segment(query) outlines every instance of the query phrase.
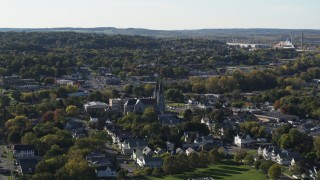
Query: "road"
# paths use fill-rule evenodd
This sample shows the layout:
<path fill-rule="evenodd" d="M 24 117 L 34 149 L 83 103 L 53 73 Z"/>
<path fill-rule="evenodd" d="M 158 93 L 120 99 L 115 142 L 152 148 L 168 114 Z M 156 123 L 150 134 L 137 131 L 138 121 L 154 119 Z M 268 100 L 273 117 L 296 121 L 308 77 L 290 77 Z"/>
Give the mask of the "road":
<path fill-rule="evenodd" d="M 14 160 L 10 159 L 0 156 L 0 164 L 1 168 L 6 169 L 13 170 L 13 161 Z M 1 156 L 3 153 L 5 156 L 6 149 L 4 145 L 0 145 L 0 152 Z M 0 180 L 7 180 L 8 178 L 9 177 L 2 174 L 0 174 Z"/>

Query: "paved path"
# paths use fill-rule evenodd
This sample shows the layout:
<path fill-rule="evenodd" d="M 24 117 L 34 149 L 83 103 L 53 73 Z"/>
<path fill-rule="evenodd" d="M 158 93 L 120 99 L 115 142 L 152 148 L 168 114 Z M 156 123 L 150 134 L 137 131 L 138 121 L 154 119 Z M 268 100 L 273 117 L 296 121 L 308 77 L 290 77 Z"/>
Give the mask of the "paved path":
<path fill-rule="evenodd" d="M 0 174 L 0 180 L 8 180 L 8 177 Z"/>
<path fill-rule="evenodd" d="M 6 169 L 13 170 L 13 160 L 8 159 L 1 156 L 0 157 L 0 166 L 1 168 Z M 7 150 L 6 149 L 4 145 L 0 145 L 0 155 L 5 154 L 3 153 Z M 0 174 L 0 180 L 7 180 L 8 178 L 8 177 L 2 174 Z"/>

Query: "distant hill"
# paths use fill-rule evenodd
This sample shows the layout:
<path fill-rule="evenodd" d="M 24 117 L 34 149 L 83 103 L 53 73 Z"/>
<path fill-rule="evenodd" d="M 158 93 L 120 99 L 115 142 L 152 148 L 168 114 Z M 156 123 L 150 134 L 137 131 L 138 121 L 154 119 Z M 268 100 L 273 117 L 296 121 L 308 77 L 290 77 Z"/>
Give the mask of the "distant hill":
<path fill-rule="evenodd" d="M 174 38 L 199 38 L 214 39 L 219 40 L 225 42 L 230 42 L 234 41 L 248 43 L 273 43 L 282 40 L 290 39 L 292 37 L 294 42 L 300 42 L 301 33 L 304 32 L 305 36 L 305 42 L 311 44 L 320 44 L 320 30 L 302 29 L 236 29 L 210 29 L 188 30 L 155 30 L 136 28 L 128 28 L 126 29 L 110 27 L 84 28 L 73 28 L 68 27 L 64 28 L 43 28 L 39 29 L 27 28 L 0 28 L 0 32 L 7 32 L 11 31 L 22 32 L 57 32 L 68 31 L 86 33 L 96 33 L 112 35 L 134 35 L 155 37 Z"/>

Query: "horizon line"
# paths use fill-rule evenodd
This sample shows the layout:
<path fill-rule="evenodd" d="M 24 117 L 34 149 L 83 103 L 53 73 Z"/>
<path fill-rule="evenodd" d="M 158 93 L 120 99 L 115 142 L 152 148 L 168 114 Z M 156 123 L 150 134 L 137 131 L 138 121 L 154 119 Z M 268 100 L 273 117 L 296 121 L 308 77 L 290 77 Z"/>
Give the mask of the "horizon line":
<path fill-rule="evenodd" d="M 287 28 L 269 27 L 247 27 L 243 28 L 235 27 L 230 28 L 226 27 L 227 28 L 222 27 L 216 28 L 201 28 L 191 29 L 193 28 L 187 29 L 189 28 L 183 29 L 155 29 L 151 28 L 133 27 L 121 27 L 105 26 L 85 27 L 70 27 L 67 26 L 63 27 L 0 27 L 0 29 L 68 29 L 66 28 L 73 29 L 89 29 L 102 28 L 106 28 L 125 29 L 138 29 L 156 31 L 187 31 L 206 30 L 236 30 L 255 29 L 261 29 L 280 30 L 320 30 L 320 29 L 314 28 Z"/>

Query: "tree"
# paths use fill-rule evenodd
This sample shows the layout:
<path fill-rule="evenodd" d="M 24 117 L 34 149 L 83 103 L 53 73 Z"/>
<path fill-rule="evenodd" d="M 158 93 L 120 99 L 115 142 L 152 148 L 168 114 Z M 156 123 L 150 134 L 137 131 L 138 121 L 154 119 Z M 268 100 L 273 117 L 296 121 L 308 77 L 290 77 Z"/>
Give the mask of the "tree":
<path fill-rule="evenodd" d="M 190 167 L 193 169 L 199 167 L 200 163 L 200 161 L 198 153 L 194 152 L 196 153 L 192 153 L 188 156 L 190 163 Z"/>
<path fill-rule="evenodd" d="M 267 174 L 269 169 L 273 164 L 273 162 L 264 160 L 261 160 L 261 162 L 259 166 L 259 169 L 262 173 Z"/>
<path fill-rule="evenodd" d="M 211 150 L 209 153 L 209 157 L 208 155 L 210 163 L 215 164 L 220 162 L 221 161 L 221 157 L 218 150 L 216 149 Z"/>
<path fill-rule="evenodd" d="M 21 100 L 21 92 L 19 91 L 14 91 L 11 93 L 11 97 L 16 100 L 19 101 Z"/>
<path fill-rule="evenodd" d="M 280 147 L 283 149 L 288 149 L 290 148 L 292 143 L 291 142 L 290 136 L 287 134 L 283 134 L 280 139 L 279 142 L 280 140 L 279 144 L 280 142 Z"/>
<path fill-rule="evenodd" d="M 20 142 L 21 136 L 19 132 L 13 131 L 11 132 L 10 132 L 7 138 L 7 141 L 12 144 L 15 144 Z"/>
<path fill-rule="evenodd" d="M 279 179 L 279 178 L 281 175 L 281 166 L 277 164 L 273 164 L 269 169 L 268 172 L 268 176 L 272 179 Z"/>
<path fill-rule="evenodd" d="M 260 166 L 261 162 L 260 158 L 259 160 L 258 158 L 254 163 L 255 170 L 256 168 L 258 170 Z"/>
<path fill-rule="evenodd" d="M 55 117 L 54 112 L 50 111 L 47 111 L 42 117 L 43 121 L 46 122 L 50 121 L 54 121 L 54 115 Z"/>
<path fill-rule="evenodd" d="M 6 106 L 10 105 L 10 98 L 7 96 L 0 96 L 0 107 L 3 108 Z"/>
<path fill-rule="evenodd" d="M 76 116 L 79 112 L 79 111 L 78 107 L 73 105 L 69 105 L 66 109 L 67 114 L 71 116 Z"/>
<path fill-rule="evenodd" d="M 157 114 L 154 109 L 155 108 L 149 107 L 147 107 L 144 111 L 144 112 L 141 117 L 146 121 L 144 122 L 149 122 L 149 123 L 157 121 L 158 117 L 157 118 Z"/>
<path fill-rule="evenodd" d="M 128 171 L 126 170 L 121 169 L 117 174 L 117 178 L 118 180 L 122 180 L 125 179 L 126 175 L 127 177 Z"/>
<path fill-rule="evenodd" d="M 183 113 L 183 115 L 184 119 L 189 120 L 187 121 L 191 120 L 191 119 L 193 115 L 193 113 L 191 109 L 186 109 Z"/>
<path fill-rule="evenodd" d="M 31 129 L 32 125 L 31 121 L 26 117 L 24 116 L 16 116 L 15 118 L 11 119 L 8 120 L 5 124 L 6 130 L 8 135 L 9 134 L 12 132 L 17 132 L 23 135 L 25 131 L 27 131 Z"/>
<path fill-rule="evenodd" d="M 244 162 L 246 165 L 253 165 L 255 161 L 254 162 L 254 158 L 253 155 L 249 154 L 245 157 Z"/>
<path fill-rule="evenodd" d="M 201 151 L 199 154 L 199 163 L 200 161 L 199 167 L 206 167 L 210 162 L 208 158 L 209 157 L 209 153 L 206 151 Z"/>
<path fill-rule="evenodd" d="M 169 156 L 165 158 L 163 164 L 162 169 L 163 167 L 164 172 L 168 174 L 174 174 L 178 172 L 177 162 L 177 158 L 174 156 Z"/>
<path fill-rule="evenodd" d="M 190 169 L 190 161 L 187 155 L 183 153 L 181 153 L 176 156 L 177 158 L 177 167 L 179 172 L 183 172 L 191 170 Z"/>
<path fill-rule="evenodd" d="M 160 172 L 161 171 L 157 168 L 154 168 L 152 172 L 152 175 L 155 176 L 159 176 Z"/>
<path fill-rule="evenodd" d="M 170 89 L 166 91 L 166 98 L 169 100 L 173 102 L 177 102 L 179 103 L 184 102 L 184 97 L 182 93 L 180 93 L 182 92 L 176 89 Z"/>
<path fill-rule="evenodd" d="M 241 148 L 237 150 L 236 151 L 234 155 L 234 160 L 237 162 L 242 161 L 247 155 L 247 151 L 244 149 Z"/>
<path fill-rule="evenodd" d="M 95 173 L 93 168 L 89 166 L 85 159 L 80 156 L 72 156 L 67 162 L 64 167 L 70 179 L 91 180 L 90 179 L 95 176 Z"/>
<path fill-rule="evenodd" d="M 50 151 L 49 149 L 43 157 L 45 159 L 49 159 L 59 155 L 63 154 L 63 152 L 64 152 L 62 148 L 61 148 L 57 145 L 52 145 L 50 149 Z"/>
<path fill-rule="evenodd" d="M 313 141 L 314 148 L 316 152 L 316 156 L 317 154 L 318 159 L 320 159 L 320 137 L 319 136 L 314 138 L 314 143 Z"/>

